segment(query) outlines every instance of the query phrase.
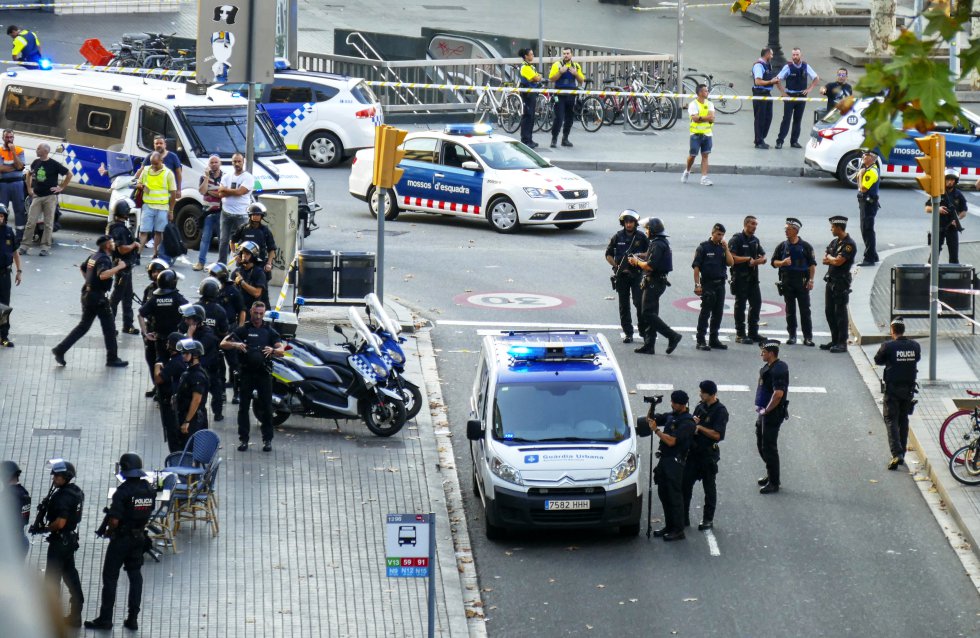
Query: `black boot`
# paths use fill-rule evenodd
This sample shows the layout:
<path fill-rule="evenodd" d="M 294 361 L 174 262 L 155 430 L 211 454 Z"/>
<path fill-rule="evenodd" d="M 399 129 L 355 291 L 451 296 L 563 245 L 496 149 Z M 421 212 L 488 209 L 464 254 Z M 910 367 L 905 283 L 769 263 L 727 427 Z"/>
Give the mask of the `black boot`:
<path fill-rule="evenodd" d="M 138 624 L 137 620 L 138 614 L 134 613 L 130 613 L 127 617 L 123 624 L 123 626 L 127 629 L 134 631 L 138 630 Z"/>
<path fill-rule="evenodd" d="M 635 349 L 634 352 L 642 354 L 648 354 L 652 355 L 655 354 L 655 340 L 650 342 L 646 342 L 640 347 Z"/>
<path fill-rule="evenodd" d="M 111 630 L 113 626 L 111 616 L 104 617 L 101 615 L 90 621 L 85 621 L 84 624 L 85 628 L 90 629 Z"/>
<path fill-rule="evenodd" d="M 573 145 L 569 140 L 567 136 L 566 136 L 562 138 L 561 146 L 566 147 L 573 147 Z"/>

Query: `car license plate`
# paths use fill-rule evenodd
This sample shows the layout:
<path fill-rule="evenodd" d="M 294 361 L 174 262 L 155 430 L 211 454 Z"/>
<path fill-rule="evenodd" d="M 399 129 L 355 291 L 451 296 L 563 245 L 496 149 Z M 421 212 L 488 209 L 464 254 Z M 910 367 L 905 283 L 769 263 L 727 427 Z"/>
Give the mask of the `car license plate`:
<path fill-rule="evenodd" d="M 582 202 L 580 203 L 574 203 L 568 204 L 568 210 L 584 210 L 587 206 L 588 202 Z"/>
<path fill-rule="evenodd" d="M 558 510 L 585 510 L 590 508 L 590 502 L 587 500 L 545 500 L 545 510 L 549 510 L 553 511 Z"/>

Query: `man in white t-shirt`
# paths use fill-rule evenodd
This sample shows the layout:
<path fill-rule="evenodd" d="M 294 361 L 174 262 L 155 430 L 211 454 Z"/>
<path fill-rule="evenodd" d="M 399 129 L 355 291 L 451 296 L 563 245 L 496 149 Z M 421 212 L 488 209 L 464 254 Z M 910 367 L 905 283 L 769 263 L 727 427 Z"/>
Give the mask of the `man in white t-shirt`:
<path fill-rule="evenodd" d="M 248 207 L 251 202 L 251 193 L 254 182 L 252 175 L 244 170 L 244 157 L 239 153 L 235 153 L 232 157 L 234 172 L 223 173 L 217 195 L 222 199 L 222 209 L 220 221 L 219 250 L 218 262 L 227 263 L 228 252 L 230 247 L 230 238 L 233 232 L 247 221 L 247 213 Z"/>
<path fill-rule="evenodd" d="M 707 100 L 708 88 L 705 84 L 698 84 L 697 89 L 697 99 L 691 102 L 688 107 L 688 111 L 690 119 L 690 142 L 689 153 L 686 163 L 686 168 L 682 175 L 682 182 L 686 183 L 690 176 L 690 172 L 697 155 L 701 154 L 701 185 L 711 187 L 712 183 L 708 176 L 709 161 L 708 157 L 712 149 L 712 130 L 715 119 L 715 110 L 713 104 Z"/>

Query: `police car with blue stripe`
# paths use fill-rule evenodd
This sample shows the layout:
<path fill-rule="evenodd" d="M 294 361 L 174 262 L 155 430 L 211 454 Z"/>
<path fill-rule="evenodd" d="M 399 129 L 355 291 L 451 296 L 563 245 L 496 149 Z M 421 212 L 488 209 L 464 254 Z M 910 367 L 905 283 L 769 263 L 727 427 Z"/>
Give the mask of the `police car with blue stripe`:
<path fill-rule="evenodd" d="M 552 528 L 618 527 L 623 535 L 636 535 L 639 531 L 643 494 L 637 438 L 625 383 L 609 342 L 603 335 L 574 330 L 556 331 L 506 332 L 484 337 L 471 395 L 467 437 L 470 442 L 474 491 L 486 510 L 484 518 L 487 538 L 499 539 L 507 529 L 535 527 Z"/>
<path fill-rule="evenodd" d="M 805 149 L 804 160 L 807 166 L 835 175 L 845 185 L 856 186 L 856 176 L 860 169 L 865 120 L 862 113 L 871 104 L 871 98 L 855 101 L 852 110 L 845 114 L 833 109 L 813 127 L 810 141 Z M 937 121 L 934 131 L 946 137 L 946 155 L 947 167 L 958 170 L 962 178 L 970 177 L 975 180 L 980 174 L 980 116 L 964 109 L 962 113 L 965 121 L 956 125 Z M 906 130 L 905 137 L 899 140 L 887 158 L 881 158 L 881 178 L 912 181 L 918 175 L 923 174 L 915 159 L 922 155 L 914 140 L 923 135 L 915 130 Z M 901 129 L 901 115 L 894 122 L 896 129 Z"/>
<path fill-rule="evenodd" d="M 509 137 L 493 134 L 491 127 L 484 124 L 448 125 L 443 132 L 429 131 L 409 133 L 403 144 L 404 157 L 398 166 L 405 172 L 386 198 L 385 219 L 394 220 L 401 212 L 419 212 L 488 220 L 495 231 L 512 234 L 522 226 L 553 224 L 561 230 L 572 230 L 596 218 L 597 198 L 595 190 L 589 182 L 574 174 L 556 167 L 523 144 Z M 377 216 L 378 197 L 372 182 L 374 151 L 366 148 L 355 156 L 349 180 L 349 190 L 352 195 L 368 203 L 372 215 Z"/>

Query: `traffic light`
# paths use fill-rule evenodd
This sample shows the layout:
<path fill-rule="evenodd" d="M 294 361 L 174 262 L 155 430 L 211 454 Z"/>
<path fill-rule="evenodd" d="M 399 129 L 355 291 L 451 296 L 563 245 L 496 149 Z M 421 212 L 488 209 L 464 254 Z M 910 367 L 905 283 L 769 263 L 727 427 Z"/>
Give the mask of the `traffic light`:
<path fill-rule="evenodd" d="M 944 176 L 945 166 L 945 137 L 937 133 L 915 138 L 915 142 L 924 155 L 916 157 L 916 161 L 924 174 L 916 177 L 918 184 L 930 197 L 939 197 L 945 192 Z"/>
<path fill-rule="evenodd" d="M 752 4 L 753 0 L 735 0 L 731 8 L 731 13 L 735 13 L 740 12 L 745 13 L 751 4 Z"/>
<path fill-rule="evenodd" d="M 375 152 L 373 178 L 372 182 L 376 186 L 384 188 L 391 188 L 400 180 L 404 171 L 397 167 L 404 155 L 404 150 L 398 150 L 409 132 L 386 125 L 377 127 L 375 141 Z"/>

